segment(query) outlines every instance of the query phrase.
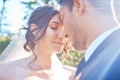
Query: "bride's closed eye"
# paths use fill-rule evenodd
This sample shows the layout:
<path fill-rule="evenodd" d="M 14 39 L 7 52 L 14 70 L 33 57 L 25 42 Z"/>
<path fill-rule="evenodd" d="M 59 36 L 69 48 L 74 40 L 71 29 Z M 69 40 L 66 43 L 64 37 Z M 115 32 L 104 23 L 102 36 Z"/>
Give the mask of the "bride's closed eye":
<path fill-rule="evenodd" d="M 49 25 L 51 29 L 56 30 L 59 28 L 60 24 L 57 22 L 51 22 Z"/>

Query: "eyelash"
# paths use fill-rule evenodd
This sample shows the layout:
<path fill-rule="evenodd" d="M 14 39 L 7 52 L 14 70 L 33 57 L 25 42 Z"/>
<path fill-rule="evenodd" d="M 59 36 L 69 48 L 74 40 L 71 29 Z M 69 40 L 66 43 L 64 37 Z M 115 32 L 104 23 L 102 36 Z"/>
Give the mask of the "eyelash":
<path fill-rule="evenodd" d="M 58 26 L 54 24 L 52 25 L 53 24 L 50 25 L 51 29 L 56 30 L 58 29 Z"/>
<path fill-rule="evenodd" d="M 51 25 L 51 29 L 56 30 L 57 30 L 57 27 L 52 27 Z"/>

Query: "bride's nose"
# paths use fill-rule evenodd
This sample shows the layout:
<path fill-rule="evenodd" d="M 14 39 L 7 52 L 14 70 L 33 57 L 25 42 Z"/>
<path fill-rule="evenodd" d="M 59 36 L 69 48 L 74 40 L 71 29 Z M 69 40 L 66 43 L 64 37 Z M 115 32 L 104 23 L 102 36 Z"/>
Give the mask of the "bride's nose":
<path fill-rule="evenodd" d="M 59 34 L 59 38 L 65 38 L 66 32 L 65 34 L 64 30 L 61 29 L 58 34 Z"/>

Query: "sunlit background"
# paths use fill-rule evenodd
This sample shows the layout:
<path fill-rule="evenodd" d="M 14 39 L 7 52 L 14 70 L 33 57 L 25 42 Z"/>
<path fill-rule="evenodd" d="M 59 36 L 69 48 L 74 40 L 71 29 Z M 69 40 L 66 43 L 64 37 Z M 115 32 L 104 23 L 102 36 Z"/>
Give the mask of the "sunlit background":
<path fill-rule="evenodd" d="M 9 32 L 13 33 L 17 33 L 19 32 L 19 28 L 23 27 L 21 26 L 24 25 L 26 24 L 26 20 L 27 20 L 32 10 L 39 6 L 42 6 L 47 4 L 56 5 L 57 5 L 57 1 L 55 0 L 0 0 L 0 13 L 1 11 L 0 16 L 0 29 L 1 33 L 5 33 Z"/>
<path fill-rule="evenodd" d="M 14 39 L 12 38 L 14 35 L 18 35 L 19 33 L 19 29 L 23 27 L 22 25 L 26 26 L 27 28 L 26 24 L 29 17 L 29 16 L 33 10 L 39 6 L 49 5 L 53 5 L 54 7 L 59 9 L 59 6 L 57 4 L 59 0 L 0 0 L 0 53 L 1 55 L 3 51 L 4 52 L 9 43 Z M 70 51 L 70 55 L 67 59 L 63 60 L 61 60 L 63 64 L 71 65 L 72 66 L 76 66 L 83 57 L 84 55 L 84 51 L 81 55 L 79 51 L 71 50 Z M 117 18 L 119 21 L 120 23 L 120 8 L 116 8 L 115 11 Z M 120 5 L 120 3 L 117 2 L 117 0 L 113 0 L 115 1 L 114 5 Z"/>
<path fill-rule="evenodd" d="M 9 32 L 13 33 L 17 33 L 19 32 L 19 28 L 23 27 L 21 26 L 26 24 L 26 20 L 27 20 L 32 10 L 39 6 L 48 5 L 48 4 L 50 5 L 57 6 L 57 1 L 60 1 L 58 0 L 0 0 L 0 33 L 5 33 Z M 118 14 L 120 13 L 120 9 L 118 9 L 117 11 L 116 9 L 117 15 L 119 18 Z M 120 5 L 120 3 L 115 3 L 115 5 Z"/>

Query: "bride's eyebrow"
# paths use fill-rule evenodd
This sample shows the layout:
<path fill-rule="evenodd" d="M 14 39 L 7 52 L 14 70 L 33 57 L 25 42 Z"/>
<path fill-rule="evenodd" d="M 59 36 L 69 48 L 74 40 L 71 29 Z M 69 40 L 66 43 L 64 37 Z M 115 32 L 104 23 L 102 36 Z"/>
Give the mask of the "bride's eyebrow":
<path fill-rule="evenodd" d="M 51 23 L 55 23 L 59 25 L 60 25 L 60 22 L 54 21 L 49 22 Z"/>

